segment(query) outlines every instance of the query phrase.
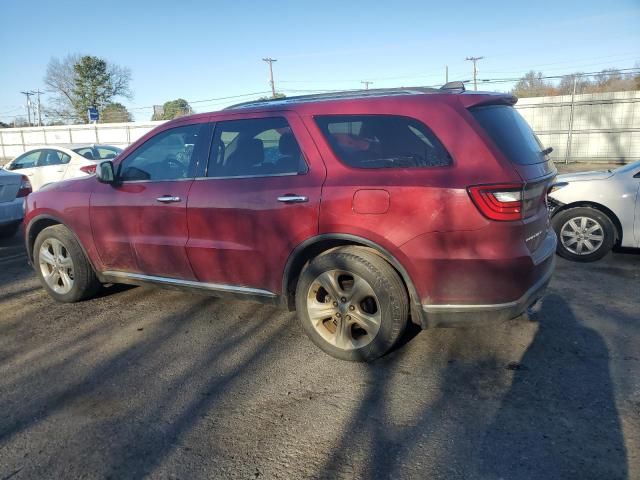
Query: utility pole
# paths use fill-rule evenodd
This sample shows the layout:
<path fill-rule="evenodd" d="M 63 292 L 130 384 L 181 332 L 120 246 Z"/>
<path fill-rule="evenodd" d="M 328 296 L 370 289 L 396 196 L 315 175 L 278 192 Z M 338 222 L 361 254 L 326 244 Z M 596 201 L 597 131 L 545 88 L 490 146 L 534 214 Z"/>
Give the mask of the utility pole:
<path fill-rule="evenodd" d="M 448 74 L 448 65 L 446 65 L 445 68 L 445 84 L 449 82 L 448 77 L 449 79 Z"/>
<path fill-rule="evenodd" d="M 275 98 L 276 94 L 274 81 L 272 64 L 278 60 L 268 57 L 262 59 L 263 61 L 268 63 L 269 65 L 270 77 L 270 83 L 272 91 L 272 98 Z"/>
<path fill-rule="evenodd" d="M 477 61 L 478 61 L 484 58 L 485 57 L 479 56 L 481 57 L 466 57 L 466 59 L 465 60 L 474 62 L 473 63 L 473 72 L 474 90 L 478 91 L 477 90 Z"/>
<path fill-rule="evenodd" d="M 364 84 L 365 86 L 365 90 L 368 90 L 369 89 L 369 85 L 374 83 L 371 81 L 361 81 L 360 83 Z"/>
<path fill-rule="evenodd" d="M 38 122 L 38 126 L 42 126 L 41 104 L 40 95 L 44 93 L 45 92 L 41 92 L 39 89 L 34 92 L 31 92 L 37 95 L 37 104 Z"/>
<path fill-rule="evenodd" d="M 26 96 L 26 102 L 28 117 L 28 123 L 30 127 L 31 125 L 31 107 L 30 96 L 34 94 L 34 92 L 30 91 L 21 91 L 23 92 L 19 92 Z"/>

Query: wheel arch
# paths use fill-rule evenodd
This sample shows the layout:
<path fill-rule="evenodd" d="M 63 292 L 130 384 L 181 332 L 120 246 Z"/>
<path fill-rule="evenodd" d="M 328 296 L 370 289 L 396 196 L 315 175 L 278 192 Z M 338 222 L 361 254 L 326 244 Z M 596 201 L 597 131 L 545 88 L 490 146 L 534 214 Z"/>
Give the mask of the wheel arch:
<path fill-rule="evenodd" d="M 372 241 L 355 235 L 335 233 L 323 234 L 307 239 L 296 247 L 290 255 L 284 269 L 282 285 L 282 299 L 287 308 L 292 311 L 295 309 L 295 291 L 298 279 L 305 265 L 312 259 L 321 254 L 342 246 L 360 246 L 378 255 L 387 261 L 398 273 L 406 289 L 410 302 L 412 320 L 419 325 L 423 325 L 423 315 L 418 294 L 408 272 L 398 260 L 387 249 Z"/>
<path fill-rule="evenodd" d="M 24 239 L 29 263 L 33 264 L 33 249 L 37 236 L 46 228 L 56 225 L 62 225 L 68 229 L 78 244 L 94 272 L 97 272 L 83 244 L 73 230 L 60 219 L 58 217 L 48 214 L 42 214 L 31 219 L 25 229 L 25 239 Z"/>
<path fill-rule="evenodd" d="M 572 208 L 586 207 L 595 209 L 606 215 L 611 221 L 614 226 L 616 236 L 614 245 L 618 245 L 622 242 L 623 236 L 623 232 L 622 225 L 616 214 L 609 208 L 599 203 L 591 201 L 578 201 L 576 202 L 568 203 L 562 205 L 553 212 L 552 218 L 556 216 L 560 213 L 568 210 Z"/>

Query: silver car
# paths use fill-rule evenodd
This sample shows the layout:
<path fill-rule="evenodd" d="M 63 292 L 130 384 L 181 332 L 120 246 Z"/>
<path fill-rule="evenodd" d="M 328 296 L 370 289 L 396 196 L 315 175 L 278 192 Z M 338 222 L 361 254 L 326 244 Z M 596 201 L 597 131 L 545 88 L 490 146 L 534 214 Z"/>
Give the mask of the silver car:
<path fill-rule="evenodd" d="M 23 218 L 24 212 L 24 199 L 32 190 L 31 185 L 27 177 L 23 175 L 10 172 L 0 168 L 0 238 L 12 236 L 16 233 Z"/>
<path fill-rule="evenodd" d="M 594 261 L 603 257 L 615 246 L 640 248 L 640 160 L 614 170 L 587 172 L 559 175 L 548 196 L 552 225 L 558 237 L 557 253 L 564 258 L 585 262 Z"/>

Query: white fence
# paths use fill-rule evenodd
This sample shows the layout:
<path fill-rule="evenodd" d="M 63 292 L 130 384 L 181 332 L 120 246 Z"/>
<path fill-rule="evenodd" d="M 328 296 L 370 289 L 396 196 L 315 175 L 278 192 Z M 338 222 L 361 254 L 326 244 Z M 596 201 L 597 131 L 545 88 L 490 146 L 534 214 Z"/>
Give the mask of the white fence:
<path fill-rule="evenodd" d="M 67 146 L 74 144 L 87 144 L 100 143 L 123 147 L 127 146 L 161 123 L 162 121 L 118 123 L 101 124 L 14 128 L 0 129 L 0 162 L 3 158 L 6 161 L 13 158 L 32 146 L 53 145 Z"/>
<path fill-rule="evenodd" d="M 640 91 L 606 93 L 529 98 L 520 99 L 516 107 L 530 124 L 545 146 L 554 148 L 552 156 L 556 162 L 602 162 L 625 163 L 640 159 Z M 128 145 L 162 122 L 143 122 L 0 129 L 0 164 L 14 157 L 30 147 L 44 145 L 65 145 L 83 143 L 104 143 L 123 147 Z"/>
<path fill-rule="evenodd" d="M 576 95 L 572 100 L 572 95 L 520 99 L 516 106 L 520 113 L 525 117 L 544 145 L 554 147 L 552 157 L 557 162 L 601 162 L 626 163 L 640 159 L 640 91 L 618 92 Z"/>

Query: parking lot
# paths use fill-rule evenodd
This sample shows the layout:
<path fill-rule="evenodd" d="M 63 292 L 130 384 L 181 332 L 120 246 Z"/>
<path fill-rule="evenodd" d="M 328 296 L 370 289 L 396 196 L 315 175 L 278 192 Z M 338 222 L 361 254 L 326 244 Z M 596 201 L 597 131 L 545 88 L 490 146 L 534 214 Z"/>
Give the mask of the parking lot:
<path fill-rule="evenodd" d="M 594 264 L 569 263 L 560 259 L 548 296 L 534 322 L 524 319 L 472 328 L 410 331 L 398 349 L 370 365 L 346 363 L 323 354 L 303 334 L 292 313 L 272 307 L 150 288 L 110 287 L 100 298 L 73 305 L 55 304 L 40 287 L 23 254 L 20 237 L 0 244 L 0 479 L 45 478 L 444 478 L 528 479 L 551 478 L 609 479 L 640 478 L 640 254 L 617 252 Z"/>

